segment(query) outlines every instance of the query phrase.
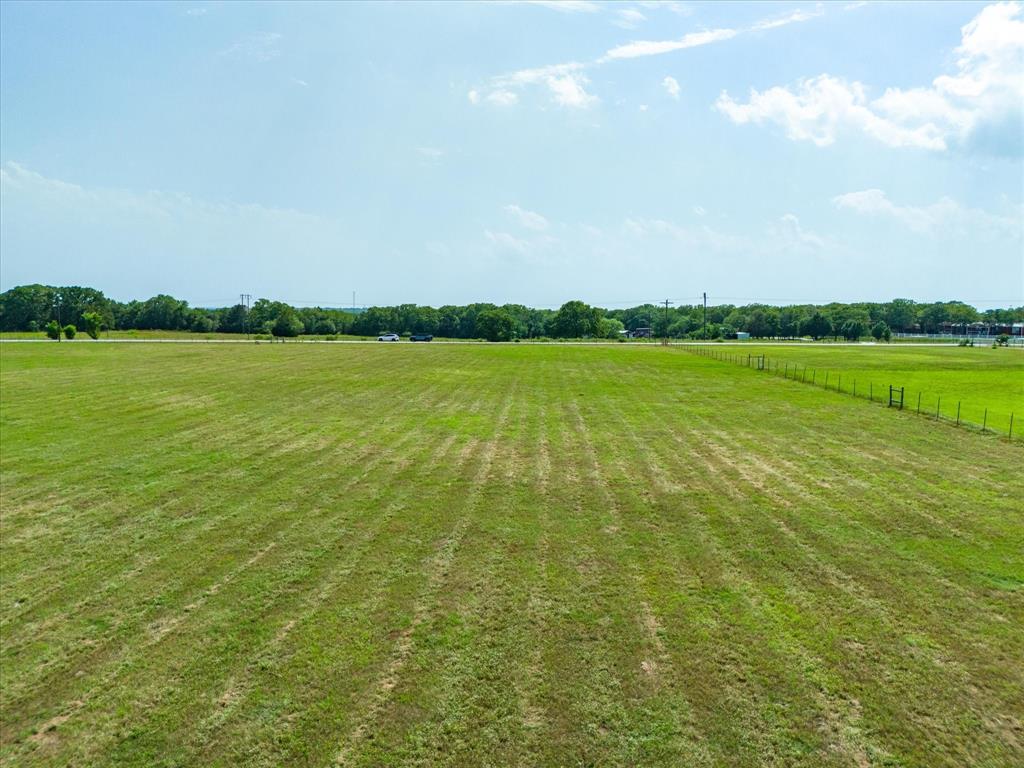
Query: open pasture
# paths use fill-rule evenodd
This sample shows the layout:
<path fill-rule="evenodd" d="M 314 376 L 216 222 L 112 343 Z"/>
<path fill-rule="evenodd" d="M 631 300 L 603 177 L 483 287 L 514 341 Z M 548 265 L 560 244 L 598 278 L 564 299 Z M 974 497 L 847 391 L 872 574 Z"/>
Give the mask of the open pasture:
<path fill-rule="evenodd" d="M 935 415 L 937 406 L 942 417 L 955 420 L 958 401 L 961 405 L 961 420 L 980 426 L 983 422 L 985 408 L 989 409 L 987 426 L 1005 435 L 1008 431 L 1010 414 L 1015 414 L 1015 434 L 1024 435 L 1024 348 L 961 347 L 953 345 L 918 347 L 899 345 L 770 345 L 744 344 L 722 348 L 744 359 L 749 355 L 766 355 L 770 366 L 808 368 L 808 379 L 815 370 L 815 383 L 821 385 L 828 373 L 830 389 L 840 385 L 844 392 L 850 392 L 855 381 L 859 396 L 866 396 L 872 383 L 876 396 L 887 393 L 889 385 L 905 387 L 905 408 L 916 409 L 918 393 L 921 393 L 921 411 Z"/>
<path fill-rule="evenodd" d="M 657 345 L 647 346 L 0 344 L 0 482 L 0 760 L 6 765 L 309 765 L 1007 766 L 1024 764 L 1024 483 L 1022 446 Z"/>

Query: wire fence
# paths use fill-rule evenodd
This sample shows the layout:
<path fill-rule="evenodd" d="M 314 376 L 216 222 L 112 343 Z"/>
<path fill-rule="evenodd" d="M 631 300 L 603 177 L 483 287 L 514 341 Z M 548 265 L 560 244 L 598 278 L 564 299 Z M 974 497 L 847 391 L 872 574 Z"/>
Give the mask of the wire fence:
<path fill-rule="evenodd" d="M 882 384 L 846 373 L 829 370 L 771 358 L 764 354 L 729 351 L 706 345 L 688 345 L 680 346 L 690 353 L 802 383 L 903 411 L 909 411 L 926 418 L 1001 436 L 1011 441 L 1024 442 L 1024 426 L 1012 411 L 1008 414 L 972 404 L 965 407 L 963 401 L 919 391 L 915 392 L 891 383 Z"/>

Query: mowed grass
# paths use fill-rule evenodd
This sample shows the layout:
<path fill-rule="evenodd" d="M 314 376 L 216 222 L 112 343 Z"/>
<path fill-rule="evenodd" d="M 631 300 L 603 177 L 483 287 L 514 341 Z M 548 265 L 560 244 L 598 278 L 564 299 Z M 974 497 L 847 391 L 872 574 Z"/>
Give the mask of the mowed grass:
<path fill-rule="evenodd" d="M 5 765 L 174 766 L 565 765 L 1008 766 L 1024 764 L 1024 483 L 1021 446 L 664 347 L 379 345 L 9 345 L 0 345 L 0 502 L 0 757 Z"/>
<path fill-rule="evenodd" d="M 766 355 L 770 367 L 789 365 L 791 374 L 794 367 L 802 371 L 806 365 L 808 382 L 813 369 L 817 385 L 823 384 L 828 373 L 828 386 L 834 390 L 838 383 L 843 392 L 850 392 L 856 381 L 858 396 L 867 397 L 872 384 L 876 398 L 887 395 L 889 385 L 905 388 L 905 407 L 916 410 L 920 392 L 922 412 L 934 415 L 937 409 L 942 417 L 955 420 L 959 402 L 963 421 L 979 426 L 985 423 L 985 410 L 988 409 L 987 427 L 1006 435 L 1009 429 L 1010 414 L 1014 414 L 1014 435 L 1024 435 L 1024 348 L 961 347 L 954 346 L 910 347 L 899 345 L 745 345 L 715 347 L 718 351 L 733 354 L 744 361 L 747 355 Z"/>

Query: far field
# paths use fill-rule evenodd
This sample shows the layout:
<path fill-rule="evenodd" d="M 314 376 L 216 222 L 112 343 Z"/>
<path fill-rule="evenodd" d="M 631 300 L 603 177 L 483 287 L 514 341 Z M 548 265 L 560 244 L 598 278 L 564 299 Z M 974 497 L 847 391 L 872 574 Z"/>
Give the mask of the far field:
<path fill-rule="evenodd" d="M 876 394 L 888 391 L 890 385 L 905 388 L 905 407 L 916 409 L 920 392 L 922 412 L 935 414 L 937 407 L 942 417 L 955 419 L 959 402 L 962 420 L 982 426 L 986 407 L 988 411 L 987 426 L 1004 434 L 1008 433 L 1010 413 L 1015 415 L 1015 433 L 1024 436 L 1024 348 L 958 347 L 954 345 L 919 347 L 899 345 L 870 345 L 848 346 L 803 344 L 777 345 L 760 345 L 751 343 L 720 348 L 744 360 L 749 355 L 765 355 L 770 368 L 789 366 L 789 370 L 807 368 L 808 382 L 813 370 L 816 384 L 821 385 L 828 379 L 829 388 L 850 392 L 856 381 L 858 395 L 866 397 L 872 384 Z"/>
<path fill-rule="evenodd" d="M 1024 764 L 1024 445 L 661 346 L 214 344 L 0 344 L 0 762 L 5 765 L 160 766 L 498 765 L 705 766 L 1010 766 Z M 1020 352 L 948 349 L 975 356 L 941 358 L 956 387 L 997 395 L 987 375 L 1013 380 Z M 914 371 L 932 350 L 842 350 L 848 370 Z M 803 365 L 817 349 L 783 350 Z"/>

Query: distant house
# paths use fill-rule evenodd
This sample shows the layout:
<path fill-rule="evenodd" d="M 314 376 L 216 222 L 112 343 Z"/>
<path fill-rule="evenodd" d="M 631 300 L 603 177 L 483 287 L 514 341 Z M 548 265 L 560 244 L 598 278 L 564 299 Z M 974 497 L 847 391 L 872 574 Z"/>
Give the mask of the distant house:
<path fill-rule="evenodd" d="M 739 331 L 736 335 L 737 340 L 749 340 L 750 336 L 749 332 L 745 332 Z"/>
<path fill-rule="evenodd" d="M 630 338 L 652 338 L 652 331 L 650 327 L 640 327 L 628 332 L 627 335 Z"/>

